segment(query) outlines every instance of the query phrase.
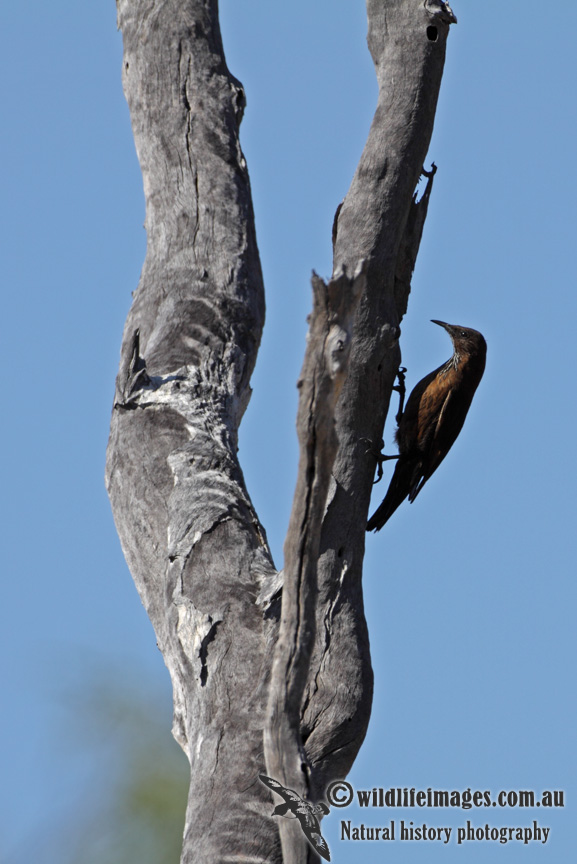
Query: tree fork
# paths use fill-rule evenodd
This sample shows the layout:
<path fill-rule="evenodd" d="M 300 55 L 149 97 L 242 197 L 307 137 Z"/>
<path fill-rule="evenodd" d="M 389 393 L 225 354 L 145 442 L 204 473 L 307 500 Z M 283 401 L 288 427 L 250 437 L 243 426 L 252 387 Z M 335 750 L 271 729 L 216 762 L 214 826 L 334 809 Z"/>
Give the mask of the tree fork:
<path fill-rule="evenodd" d="M 335 224 L 334 275 L 327 285 L 313 278 L 314 305 L 299 402 L 298 430 L 301 454 L 293 511 L 286 541 L 282 622 L 278 621 L 280 575 L 274 567 L 264 531 L 252 506 L 237 458 L 238 427 L 250 395 L 250 381 L 264 321 L 264 297 L 248 175 L 238 136 L 245 102 L 243 87 L 226 67 L 215 0 L 118 0 L 118 19 L 124 40 L 123 78 L 145 190 L 147 254 L 125 327 L 107 459 L 107 485 L 122 546 L 174 684 L 174 733 L 192 764 L 182 862 L 305 861 L 314 854 L 283 826 L 282 850 L 268 792 L 258 780 L 265 759 L 303 794 L 322 798 L 327 782 L 347 774 L 366 733 L 371 707 L 372 675 L 361 587 L 366 522 L 374 465 L 360 438 L 380 438 L 399 359 L 398 338 L 432 183 L 418 203 L 413 196 L 430 140 L 451 12 L 441 0 L 368 0 L 369 42 L 381 88 L 377 110 L 359 166 Z"/>

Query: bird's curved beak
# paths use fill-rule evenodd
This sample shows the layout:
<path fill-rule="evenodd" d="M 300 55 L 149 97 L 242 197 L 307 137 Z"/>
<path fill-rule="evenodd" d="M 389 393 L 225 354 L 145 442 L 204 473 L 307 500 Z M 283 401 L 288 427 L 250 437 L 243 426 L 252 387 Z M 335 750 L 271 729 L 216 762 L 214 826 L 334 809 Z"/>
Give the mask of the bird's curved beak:
<path fill-rule="evenodd" d="M 448 331 L 449 332 L 450 332 L 451 326 L 445 322 L 439 320 L 433 319 L 431 319 L 431 323 L 434 323 L 442 327 Z"/>
<path fill-rule="evenodd" d="M 451 325 L 445 322 L 439 321 L 440 320 L 431 319 L 431 322 L 436 324 L 444 328 L 447 332 L 452 340 L 454 339 L 456 332 L 457 328 L 455 325 Z"/>

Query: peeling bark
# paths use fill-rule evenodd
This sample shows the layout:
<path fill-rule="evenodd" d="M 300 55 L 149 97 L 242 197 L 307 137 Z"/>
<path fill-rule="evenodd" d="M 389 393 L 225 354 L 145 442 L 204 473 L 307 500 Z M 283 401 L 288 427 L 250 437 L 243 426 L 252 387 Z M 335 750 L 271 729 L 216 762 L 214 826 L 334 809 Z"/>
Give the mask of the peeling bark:
<path fill-rule="evenodd" d="M 346 776 L 363 740 L 371 711 L 372 674 L 361 587 L 366 519 L 375 464 L 362 438 L 379 441 L 400 356 L 398 341 L 433 178 L 420 201 L 413 197 L 430 139 L 452 12 L 441 0 L 368 0 L 369 40 L 380 88 L 375 118 L 352 185 L 334 220 L 334 274 L 328 284 L 313 278 L 314 305 L 300 385 L 298 428 L 301 456 L 282 574 L 275 569 L 263 528 L 253 508 L 237 457 L 238 428 L 250 395 L 250 381 L 264 321 L 264 296 L 247 169 L 238 139 L 245 102 L 243 87 L 226 66 L 219 28 L 217 0 L 117 0 L 124 45 L 123 79 L 145 189 L 147 251 L 140 282 L 125 326 L 107 458 L 107 485 L 122 546 L 174 684 L 174 733 L 192 764 L 182 863 L 313 861 L 313 856 L 294 820 L 272 819 L 269 794 L 257 778 L 267 765 L 269 775 L 314 800 L 322 798 L 328 781 Z"/>

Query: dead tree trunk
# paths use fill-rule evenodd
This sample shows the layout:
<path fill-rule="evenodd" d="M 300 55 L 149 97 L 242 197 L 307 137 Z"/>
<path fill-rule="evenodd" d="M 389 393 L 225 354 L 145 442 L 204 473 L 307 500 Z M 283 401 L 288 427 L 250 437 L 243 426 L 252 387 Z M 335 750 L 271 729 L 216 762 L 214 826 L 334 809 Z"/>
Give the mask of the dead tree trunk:
<path fill-rule="evenodd" d="M 116 0 L 124 44 L 123 77 L 146 196 L 147 255 L 125 328 L 107 459 L 107 484 L 123 549 L 172 678 L 174 694 L 174 734 L 189 757 L 191 777 L 182 862 L 303 862 L 314 857 L 294 820 L 272 819 L 270 795 L 257 778 L 263 771 L 312 800 L 322 797 L 327 783 L 348 773 L 364 737 L 371 708 L 372 675 L 361 585 L 366 520 L 375 462 L 361 438 L 379 441 L 400 356 L 398 341 L 432 181 L 418 204 L 413 195 L 429 145 L 452 11 L 442 0 L 368 0 L 369 42 L 380 86 L 379 102 L 364 153 L 334 225 L 334 272 L 329 284 L 313 278 L 314 307 L 300 385 L 298 428 L 301 453 L 293 511 L 286 540 L 284 572 L 277 572 L 237 461 L 237 431 L 250 394 L 249 384 L 264 322 L 264 298 L 247 169 L 238 138 L 244 103 L 243 86 L 227 70 L 219 29 L 217 0 Z"/>

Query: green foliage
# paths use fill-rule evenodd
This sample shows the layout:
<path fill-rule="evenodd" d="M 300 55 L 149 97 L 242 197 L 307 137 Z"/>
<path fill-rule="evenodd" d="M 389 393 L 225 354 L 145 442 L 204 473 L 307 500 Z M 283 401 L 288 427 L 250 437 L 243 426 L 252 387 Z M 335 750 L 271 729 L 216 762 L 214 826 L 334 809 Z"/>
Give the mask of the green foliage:
<path fill-rule="evenodd" d="M 76 704 L 71 732 L 82 746 L 98 750 L 98 775 L 92 789 L 83 791 L 72 829 L 68 826 L 62 844 L 66 851 L 61 860 L 66 864 L 179 864 L 189 776 L 187 759 L 170 734 L 170 699 L 149 682 L 137 684 L 132 679 L 129 685 L 99 674 L 99 678 L 73 700 Z"/>

